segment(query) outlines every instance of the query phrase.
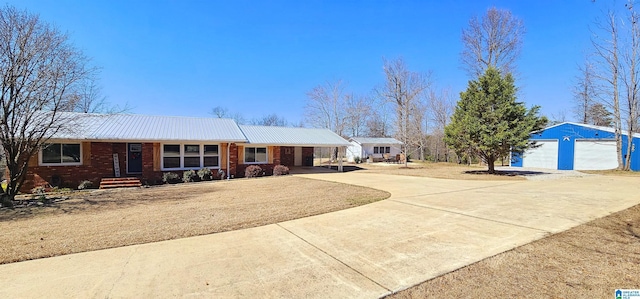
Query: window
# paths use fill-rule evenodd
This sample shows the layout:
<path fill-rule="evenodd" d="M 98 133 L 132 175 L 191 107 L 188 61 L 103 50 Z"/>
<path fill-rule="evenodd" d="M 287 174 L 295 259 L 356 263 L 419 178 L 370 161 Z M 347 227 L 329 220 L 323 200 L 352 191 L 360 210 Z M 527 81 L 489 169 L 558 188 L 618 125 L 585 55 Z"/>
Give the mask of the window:
<path fill-rule="evenodd" d="M 163 167 L 166 168 L 180 168 L 180 145 L 164 145 L 163 148 Z"/>
<path fill-rule="evenodd" d="M 200 167 L 200 146 L 198 145 L 189 145 L 185 144 L 184 147 L 184 168 L 189 168 Z"/>
<path fill-rule="evenodd" d="M 373 150 L 374 150 L 374 154 L 379 154 L 390 153 L 390 147 L 374 147 Z"/>
<path fill-rule="evenodd" d="M 267 148 L 265 147 L 245 147 L 245 151 L 244 162 L 247 163 L 268 163 L 267 152 Z"/>
<path fill-rule="evenodd" d="M 206 167 L 215 168 L 219 167 L 219 158 L 218 145 L 186 144 L 163 144 L 162 161 L 163 161 L 162 168 L 165 169 L 193 169 Z"/>
<path fill-rule="evenodd" d="M 41 151 L 41 164 L 66 165 L 81 165 L 81 145 L 78 143 L 72 143 L 68 144 L 64 143 L 51 143 L 44 146 Z"/>
<path fill-rule="evenodd" d="M 218 145 L 204 145 L 204 167 L 218 167 L 219 165 L 219 160 Z"/>

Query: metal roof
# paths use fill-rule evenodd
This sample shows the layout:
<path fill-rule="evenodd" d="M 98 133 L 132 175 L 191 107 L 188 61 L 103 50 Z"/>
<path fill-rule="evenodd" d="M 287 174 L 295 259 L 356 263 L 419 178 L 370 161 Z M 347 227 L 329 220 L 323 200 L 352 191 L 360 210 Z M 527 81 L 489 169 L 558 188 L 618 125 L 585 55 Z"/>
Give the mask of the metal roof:
<path fill-rule="evenodd" d="M 535 133 L 546 130 L 556 127 L 561 126 L 566 124 L 571 125 L 579 126 L 593 129 L 612 133 L 615 133 L 615 129 L 611 127 L 608 127 L 592 125 L 588 124 L 571 122 L 563 122 L 541 129 L 542 130 L 532 132 L 532 134 Z M 628 131 L 626 130 L 621 130 L 621 134 L 624 135 L 628 135 Z M 634 138 L 635 137 L 640 137 L 640 133 L 633 133 Z"/>
<path fill-rule="evenodd" d="M 231 119 L 164 116 L 154 116 L 130 114 L 97 114 L 69 113 L 61 115 L 73 124 L 64 131 L 56 133 L 52 138 L 57 139 L 115 140 L 130 141 L 216 141 L 247 142 L 246 138 L 235 122 Z"/>
<path fill-rule="evenodd" d="M 53 135 L 52 139 L 64 140 L 144 141 L 194 141 L 235 142 L 268 145 L 332 147 L 349 146 L 348 142 L 338 135 L 327 129 L 317 129 L 265 126 L 239 126 L 233 119 L 165 116 L 156 116 L 129 114 L 100 114 L 64 112 L 59 115 L 60 122 L 67 123 L 62 130 Z"/>
<path fill-rule="evenodd" d="M 251 144 L 291 146 L 308 146 L 329 147 L 350 146 L 349 142 L 333 132 L 327 129 L 319 129 L 288 127 L 266 126 L 256 126 L 240 125 L 240 127 Z"/>
<path fill-rule="evenodd" d="M 349 139 L 358 142 L 356 143 L 363 144 L 397 144 L 401 145 L 403 143 L 394 138 L 381 138 L 361 137 L 353 137 Z"/>

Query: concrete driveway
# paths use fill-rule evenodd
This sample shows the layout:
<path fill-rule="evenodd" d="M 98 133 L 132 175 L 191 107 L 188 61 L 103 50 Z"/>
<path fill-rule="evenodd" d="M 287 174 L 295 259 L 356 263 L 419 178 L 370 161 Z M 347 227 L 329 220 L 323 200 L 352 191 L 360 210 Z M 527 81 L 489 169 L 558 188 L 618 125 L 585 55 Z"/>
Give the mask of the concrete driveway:
<path fill-rule="evenodd" d="M 178 297 L 343 298 L 347 297 L 372 298 L 383 296 L 532 241 L 640 203 L 640 188 L 636 178 L 593 176 L 546 181 L 460 181 L 352 172 L 300 175 L 308 177 L 371 187 L 389 191 L 393 195 L 387 200 L 342 211 L 244 230 L 63 256 L 4 265 L 0 265 L 0 298 L 35 297 L 115 298 L 124 297 Z"/>

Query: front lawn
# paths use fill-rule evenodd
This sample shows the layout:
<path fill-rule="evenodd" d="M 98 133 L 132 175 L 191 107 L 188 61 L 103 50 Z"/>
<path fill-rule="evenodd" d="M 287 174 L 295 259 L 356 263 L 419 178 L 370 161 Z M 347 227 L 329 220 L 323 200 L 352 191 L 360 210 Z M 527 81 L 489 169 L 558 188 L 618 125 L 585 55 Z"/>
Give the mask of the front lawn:
<path fill-rule="evenodd" d="M 391 194 L 387 192 L 356 186 L 289 176 L 254 179 L 244 179 L 159 186 L 143 189 L 138 188 L 103 190 L 87 192 L 74 192 L 71 199 L 44 206 L 35 206 L 13 209 L 0 209 L 0 245 L 0 263 L 8 263 L 45 257 L 181 238 L 260 226 L 339 210 L 357 206 L 388 198 Z"/>

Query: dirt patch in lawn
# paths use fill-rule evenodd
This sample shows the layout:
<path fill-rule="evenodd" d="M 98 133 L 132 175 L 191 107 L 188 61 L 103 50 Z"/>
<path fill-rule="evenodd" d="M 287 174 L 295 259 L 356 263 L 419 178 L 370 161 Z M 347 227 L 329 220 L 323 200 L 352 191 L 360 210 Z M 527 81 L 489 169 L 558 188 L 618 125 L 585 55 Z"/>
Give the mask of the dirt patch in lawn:
<path fill-rule="evenodd" d="M 558 298 L 613 298 L 615 289 L 623 288 L 640 289 L 640 219 L 640 205 L 590 222 L 566 231 L 495 256 L 436 278 L 414 287 L 388 297 L 389 298 Z"/>
<path fill-rule="evenodd" d="M 462 180 L 526 180 L 513 171 L 507 172 L 503 172 L 499 171 L 495 174 L 488 174 L 486 166 L 472 166 L 449 163 L 430 163 L 412 162 L 406 167 L 402 164 L 380 163 L 368 163 L 357 164 L 357 166 L 363 169 L 359 171 L 397 175 L 415 176 Z"/>
<path fill-rule="evenodd" d="M 357 186 L 288 176 L 168 185 L 142 189 L 137 188 L 129 189 L 101 190 L 74 193 L 71 199 L 47 206 L 0 210 L 0 245 L 0 263 L 6 263 L 101 249 L 208 234 L 259 226 L 330 212 L 361 205 L 388 198 L 390 194 L 386 192 Z"/>

